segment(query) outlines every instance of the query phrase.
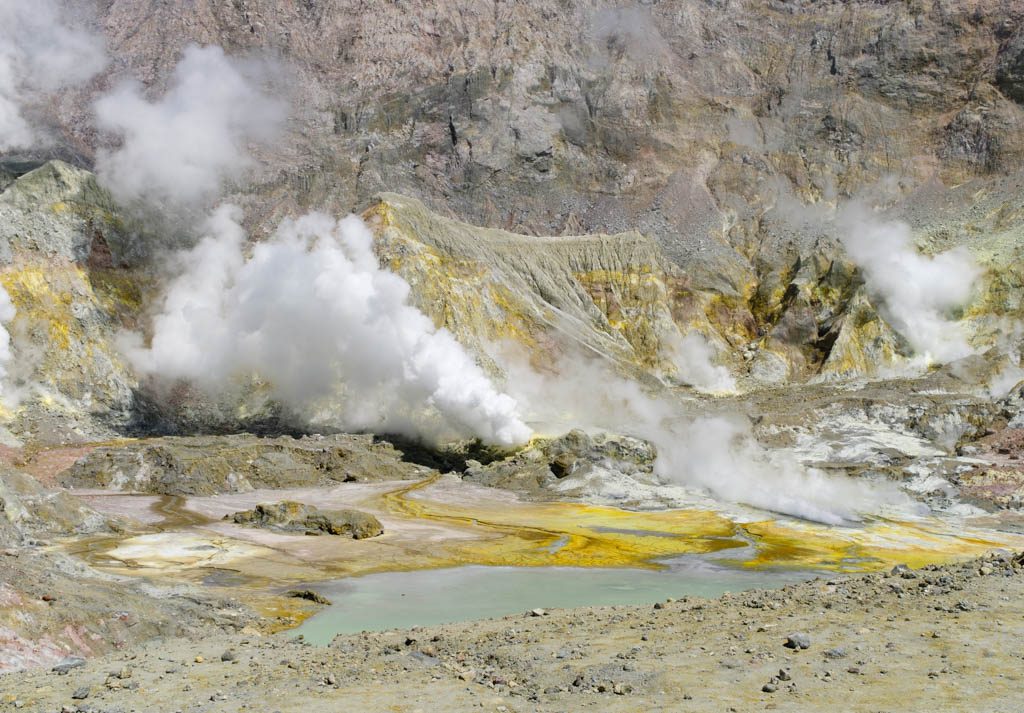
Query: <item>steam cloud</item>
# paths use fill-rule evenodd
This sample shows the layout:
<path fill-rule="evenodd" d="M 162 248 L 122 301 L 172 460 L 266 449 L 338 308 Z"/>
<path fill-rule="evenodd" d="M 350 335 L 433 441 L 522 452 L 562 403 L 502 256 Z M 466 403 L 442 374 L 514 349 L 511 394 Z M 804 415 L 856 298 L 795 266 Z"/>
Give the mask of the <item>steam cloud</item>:
<path fill-rule="evenodd" d="M 206 226 L 209 236 L 180 257 L 181 275 L 170 284 L 155 322 L 151 346 L 144 349 L 137 334 L 126 344 L 126 354 L 140 371 L 164 379 L 185 379 L 212 393 L 222 392 L 226 383 L 253 373 L 268 383 L 276 398 L 293 409 L 341 428 L 406 434 L 436 441 L 455 436 L 474 436 L 490 444 L 513 445 L 527 441 L 532 432 L 518 417 L 516 401 L 496 390 L 486 375 L 448 331 L 436 328 L 426 316 L 406 302 L 411 287 L 400 277 L 380 268 L 372 249 L 372 234 L 359 217 L 351 216 L 339 221 L 318 212 L 284 222 L 270 240 L 255 246 L 249 259 L 242 254 L 247 237 L 238 223 L 242 211 L 231 205 L 219 207 Z"/>
<path fill-rule="evenodd" d="M 65 8 L 54 0 L 40 0 L 30 3 L 13 0 L 0 0 L 0 151 L 29 148 L 46 141 L 46 137 L 23 113 L 27 105 L 46 94 L 88 81 L 105 67 L 107 61 L 102 41 L 90 32 L 71 26 L 63 15 Z M 7 291 L 0 286 L 0 400 L 9 399 L 11 394 L 5 394 L 8 367 L 12 359 L 11 338 L 4 325 L 15 317 L 15 309 Z"/>
<path fill-rule="evenodd" d="M 680 405 L 648 395 L 638 383 L 622 378 L 600 363 L 579 356 L 556 365 L 553 375 L 538 374 L 513 356 L 505 365 L 509 372 L 510 393 L 527 407 L 527 418 L 541 430 L 559 432 L 571 427 L 605 430 L 640 437 L 654 444 L 658 453 L 654 472 L 664 481 L 707 491 L 721 499 L 828 524 L 842 524 L 860 520 L 862 515 L 877 512 L 891 505 L 907 505 L 911 501 L 894 486 L 858 481 L 807 467 L 786 452 L 767 450 L 757 442 L 747 419 L 730 415 L 694 417 L 685 413 Z"/>
<path fill-rule="evenodd" d="M 4 325 L 12 320 L 15 315 L 15 309 L 9 295 L 4 288 L 0 285 L 0 401 L 4 399 L 5 384 L 7 373 L 7 366 L 12 358 L 10 346 L 10 336 Z"/>
<path fill-rule="evenodd" d="M 28 148 L 42 140 L 38 132 L 23 115 L 24 106 L 39 95 L 85 82 L 101 71 L 107 62 L 101 41 L 89 32 L 69 26 L 61 16 L 62 8 L 53 0 L 36 0 L 30 3 L 19 0 L 0 0 L 0 150 Z"/>
<path fill-rule="evenodd" d="M 671 427 L 662 422 L 645 424 L 641 433 L 659 449 L 654 471 L 667 481 L 704 488 L 720 498 L 827 524 L 834 525 L 859 521 L 862 515 L 877 512 L 888 505 L 906 504 L 909 500 L 893 486 L 854 480 L 846 477 L 829 475 L 819 469 L 805 466 L 785 451 L 766 449 L 758 443 L 747 420 L 733 415 L 699 418 Z"/>
<path fill-rule="evenodd" d="M 271 140 L 286 117 L 287 104 L 266 94 L 259 86 L 268 76 L 267 65 L 228 58 L 218 46 L 202 47 L 188 46 L 172 77 L 169 91 L 157 101 L 147 101 L 138 82 L 125 84 L 95 102 L 98 126 L 123 138 L 119 150 L 98 152 L 97 172 L 102 182 L 122 204 L 140 200 L 174 211 L 182 209 L 204 209 L 219 196 L 226 180 L 237 179 L 254 164 L 247 149 L 247 143 Z"/>
<path fill-rule="evenodd" d="M 950 318 L 950 313 L 968 302 L 981 271 L 966 248 L 960 247 L 932 256 L 920 254 L 913 244 L 910 226 L 901 222 L 880 222 L 863 216 L 863 211 L 854 205 L 840 217 L 841 239 L 850 257 L 862 270 L 868 289 L 880 302 L 879 309 L 886 321 L 909 342 L 914 351 L 929 361 L 948 362 L 973 354 L 962 326 Z"/>
<path fill-rule="evenodd" d="M 1003 366 L 991 379 L 988 389 L 988 393 L 993 400 L 998 400 L 1004 398 L 1019 384 L 1024 380 L 1024 370 L 1015 361 L 1010 361 Z"/>
<path fill-rule="evenodd" d="M 734 392 L 737 384 L 726 366 L 714 364 L 715 353 L 711 345 L 703 335 L 694 330 L 679 339 L 673 350 L 673 356 L 679 378 L 699 390 L 711 393 Z"/>

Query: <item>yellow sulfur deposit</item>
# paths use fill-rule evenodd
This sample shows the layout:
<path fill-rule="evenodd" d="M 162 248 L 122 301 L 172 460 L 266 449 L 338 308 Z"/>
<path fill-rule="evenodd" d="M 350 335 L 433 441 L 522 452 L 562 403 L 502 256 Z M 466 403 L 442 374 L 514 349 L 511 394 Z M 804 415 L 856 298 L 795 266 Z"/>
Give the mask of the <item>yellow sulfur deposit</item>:
<path fill-rule="evenodd" d="M 796 521 L 771 521 L 744 524 L 740 527 L 749 535 L 756 548 L 756 555 L 742 562 L 745 567 L 796 567 L 848 572 L 878 570 L 902 563 L 914 567 L 976 556 L 997 548 L 1019 548 L 1024 546 L 1024 537 L 1015 534 L 978 531 L 953 525 L 934 518 L 918 521 L 876 520 L 860 527 L 836 528 Z"/>
<path fill-rule="evenodd" d="M 713 555 L 719 564 L 741 568 L 860 572 L 887 569 L 902 562 L 914 567 L 972 557 L 997 548 L 1024 549 L 1024 536 L 978 530 L 933 518 L 914 521 L 875 520 L 854 528 L 831 527 L 792 519 L 739 523 L 722 513 L 698 508 L 641 512 L 570 502 L 525 502 L 505 493 L 469 488 L 434 476 L 355 500 L 352 504 L 377 516 L 384 525 L 384 535 L 363 540 L 285 535 L 227 525 L 199 513 L 222 498 L 196 498 L 191 511 L 185 498 L 156 498 L 150 507 L 163 518 L 157 532 L 127 536 L 115 533 L 67 543 L 94 564 L 126 575 L 144 571 L 199 582 L 214 572 L 230 572 L 234 581 L 255 591 L 287 583 L 320 581 L 375 573 L 437 569 L 465 565 L 538 567 L 661 568 L 665 559 L 686 555 Z"/>
<path fill-rule="evenodd" d="M 474 530 L 479 538 L 449 542 L 445 548 L 450 563 L 518 566 L 659 567 L 658 559 L 687 554 L 703 554 L 752 546 L 752 550 L 724 560 L 747 567 L 776 567 L 844 571 L 871 571 L 901 563 L 918 566 L 974 556 L 999 547 L 1024 547 L 1024 536 L 967 529 L 934 518 L 918 521 L 875 520 L 858 527 L 838 528 L 801 521 L 770 521 L 737 524 L 720 513 L 702 510 L 675 510 L 639 512 L 575 503 L 478 502 L 471 505 L 438 502 L 417 494 L 437 480 L 431 478 L 384 495 L 382 499 L 389 512 L 407 517 L 435 521 Z"/>
<path fill-rule="evenodd" d="M 518 566 L 658 567 L 656 559 L 683 554 L 701 554 L 745 546 L 732 522 L 713 512 L 693 510 L 634 512 L 613 508 L 573 503 L 475 503 L 471 506 L 437 502 L 411 496 L 437 479 L 432 478 L 382 496 L 387 508 L 394 514 L 435 521 L 475 530 L 481 537 L 447 544 L 446 549 L 454 563 Z"/>

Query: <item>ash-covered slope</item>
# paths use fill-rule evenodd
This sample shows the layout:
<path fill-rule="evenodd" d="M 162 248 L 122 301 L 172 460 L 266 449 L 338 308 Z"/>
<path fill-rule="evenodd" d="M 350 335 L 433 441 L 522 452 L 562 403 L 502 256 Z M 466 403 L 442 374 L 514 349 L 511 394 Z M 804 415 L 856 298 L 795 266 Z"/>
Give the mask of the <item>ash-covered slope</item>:
<path fill-rule="evenodd" d="M 678 376 L 677 357 L 683 334 L 694 328 L 719 340 L 702 310 L 686 302 L 700 303 L 700 296 L 680 285 L 666 273 L 667 263 L 653 240 L 635 231 L 613 235 L 535 237 L 463 224 L 429 211 L 421 202 L 395 194 L 381 194 L 364 214 L 376 237 L 376 249 L 383 262 L 412 286 L 413 302 L 439 325 L 447 328 L 479 355 L 488 355 L 511 345 L 538 362 L 549 362 L 557 353 L 595 354 L 623 368 L 671 378 Z"/>

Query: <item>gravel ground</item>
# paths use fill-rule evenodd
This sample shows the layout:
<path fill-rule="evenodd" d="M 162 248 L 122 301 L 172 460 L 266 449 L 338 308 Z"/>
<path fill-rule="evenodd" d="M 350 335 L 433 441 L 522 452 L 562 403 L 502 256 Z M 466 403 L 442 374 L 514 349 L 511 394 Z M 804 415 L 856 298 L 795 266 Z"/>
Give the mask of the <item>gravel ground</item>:
<path fill-rule="evenodd" d="M 212 627 L 208 635 L 153 640 L 121 652 L 73 664 L 67 673 L 41 669 L 0 676 L 0 706 L 31 711 L 159 712 L 300 711 L 307 713 L 348 710 L 399 712 L 465 710 L 510 711 L 746 711 L 767 709 L 801 711 L 1020 711 L 1024 705 L 1021 664 L 1024 653 L 1024 571 L 1021 558 L 999 553 L 963 564 L 814 581 L 777 590 L 743 592 L 712 600 L 688 598 L 647 606 L 528 612 L 499 619 L 409 630 L 337 637 L 329 647 L 313 647 L 281 635 L 225 634 Z"/>

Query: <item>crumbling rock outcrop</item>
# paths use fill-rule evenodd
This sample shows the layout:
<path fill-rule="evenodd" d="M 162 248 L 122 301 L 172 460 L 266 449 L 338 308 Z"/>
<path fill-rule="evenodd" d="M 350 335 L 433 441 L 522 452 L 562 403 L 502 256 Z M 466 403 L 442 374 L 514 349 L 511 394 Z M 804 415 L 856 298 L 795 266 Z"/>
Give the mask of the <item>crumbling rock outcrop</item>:
<path fill-rule="evenodd" d="M 653 465 L 657 454 L 654 446 L 645 440 L 613 433 L 587 433 L 577 428 L 557 437 L 535 439 L 526 448 L 504 459 L 485 464 L 470 460 L 462 478 L 478 484 L 509 489 L 527 495 L 541 495 L 550 499 L 556 491 L 564 495 L 574 488 L 573 483 L 585 483 L 588 476 L 611 471 L 648 482 L 653 478 Z M 581 491 L 587 489 L 581 485 Z"/>
<path fill-rule="evenodd" d="M 1020 104 L 1024 104 L 1024 32 L 1018 31 L 1014 36 L 1008 39 L 1000 50 L 997 59 L 995 74 L 995 85 L 1009 98 Z"/>
<path fill-rule="evenodd" d="M 746 388 L 819 378 L 840 379 L 879 375 L 900 367 L 912 356 L 906 342 L 888 325 L 855 269 L 828 238 L 818 240 L 809 254 L 779 247 L 788 262 L 763 262 L 760 280 L 741 298 L 697 287 L 695 267 L 679 268 L 656 241 L 639 233 L 538 237 L 473 226 L 436 214 L 416 199 L 381 193 L 363 214 L 374 231 L 379 259 L 411 284 L 410 300 L 440 327 L 446 327 L 494 373 L 501 373 L 503 361 L 527 359 L 542 370 L 558 358 L 597 354 L 624 373 L 642 379 L 679 380 L 677 347 L 682 336 L 698 331 Z M 52 162 L 14 180 L 0 196 L 11 254 L 0 268 L 0 279 L 18 308 L 12 327 L 16 356 L 11 379 L 20 398 L 0 419 L 14 434 L 43 441 L 83 440 L 120 434 L 180 433 L 254 429 L 289 423 L 258 383 L 229 403 L 217 403 L 185 385 L 141 386 L 116 346 L 121 329 L 144 330 L 143 314 L 156 293 L 145 273 L 132 266 L 131 240 L 126 228 L 89 172 Z M 968 184 L 956 189 L 960 197 L 947 206 L 948 190 L 921 188 L 912 221 L 923 226 L 921 248 L 934 252 L 965 243 L 985 270 L 976 298 L 964 313 L 969 334 L 978 348 L 997 343 L 1024 317 L 1024 200 L 1019 179 L 1001 178 L 981 193 Z"/>
<path fill-rule="evenodd" d="M 62 482 L 66 487 L 107 488 L 124 491 L 170 495 L 209 495 L 226 492 L 244 492 L 259 488 L 285 488 L 308 487 L 343 482 L 411 479 L 419 476 L 420 468 L 401 460 L 401 454 L 386 443 L 375 443 L 372 436 L 352 435 L 265 438 L 242 434 L 230 436 L 167 437 L 102 446 L 93 450 L 62 475 Z"/>
<path fill-rule="evenodd" d="M 384 532 L 379 520 L 371 514 L 349 509 L 331 510 L 321 510 L 316 507 L 293 501 L 282 501 L 275 503 L 261 503 L 251 510 L 237 512 L 224 518 L 237 524 L 286 532 L 295 532 L 311 535 L 322 535 L 346 536 L 357 540 L 378 536 Z"/>
<path fill-rule="evenodd" d="M 40 538 L 115 531 L 123 528 L 123 524 L 100 514 L 69 493 L 61 490 L 50 490 L 44 487 L 33 477 L 16 469 L 0 466 L 0 546 L 17 543 L 26 537 Z"/>
<path fill-rule="evenodd" d="M 130 423 L 137 380 L 115 346 L 117 331 L 134 326 L 144 300 L 140 278 L 127 268 L 133 237 L 107 193 L 100 188 L 91 173 L 55 160 L 16 178 L 0 194 L 0 244 L 10 251 L 0 253 L 0 283 L 11 296 L 17 314 L 7 329 L 14 335 L 15 355 L 5 387 L 6 407 L 0 404 L 0 429 L 5 425 L 21 435 L 44 441 L 84 440 L 112 435 Z"/>

